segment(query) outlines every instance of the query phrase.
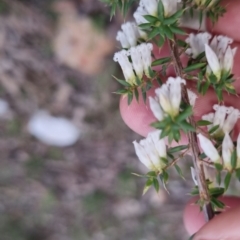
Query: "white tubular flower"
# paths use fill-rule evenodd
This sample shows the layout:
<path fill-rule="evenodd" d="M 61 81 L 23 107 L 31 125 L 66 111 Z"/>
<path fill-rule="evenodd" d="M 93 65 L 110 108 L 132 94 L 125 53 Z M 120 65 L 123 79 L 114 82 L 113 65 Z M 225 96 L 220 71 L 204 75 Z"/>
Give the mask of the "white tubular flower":
<path fill-rule="evenodd" d="M 131 47 L 128 41 L 127 37 L 122 31 L 118 31 L 116 38 L 117 41 L 119 41 L 122 47 L 123 48 L 127 48 Z"/>
<path fill-rule="evenodd" d="M 230 38 L 225 36 L 219 35 L 221 36 L 215 36 L 212 40 L 210 44 L 210 47 L 213 52 L 214 52 L 218 59 L 218 61 L 221 71 L 228 72 L 229 72 L 232 70 L 234 61 L 234 57 L 236 53 L 237 49 L 238 48 L 234 48 L 232 49 L 229 45 L 234 41 Z M 218 77 L 218 75 L 216 75 L 208 59 L 207 58 L 210 67 L 215 76 Z M 212 59 L 213 64 L 214 66 L 214 60 Z"/>
<path fill-rule="evenodd" d="M 132 62 L 133 67 L 136 73 L 140 80 L 141 79 L 142 79 L 144 68 L 141 52 L 139 50 L 139 46 L 137 47 L 131 47 L 128 53 L 131 56 Z"/>
<path fill-rule="evenodd" d="M 220 161 L 220 157 L 217 150 L 214 146 L 212 142 L 207 138 L 201 134 L 199 134 L 197 135 L 199 139 L 200 145 L 203 151 L 210 160 L 215 163 L 219 163 Z"/>
<path fill-rule="evenodd" d="M 167 156 L 166 149 L 166 145 L 163 139 L 160 139 L 160 137 L 161 131 L 157 130 L 148 134 L 147 138 L 142 140 L 138 143 L 135 141 L 133 142 L 135 149 L 135 151 L 139 159 L 149 170 L 162 172 L 162 169 L 166 166 L 164 162 L 160 159 L 162 158 L 166 158 Z"/>
<path fill-rule="evenodd" d="M 205 51 L 205 44 L 209 44 L 209 40 L 211 39 L 211 34 L 208 33 L 208 32 L 205 32 L 196 34 L 191 33 L 189 36 L 185 41 L 190 45 L 190 49 L 189 47 L 186 51 L 186 54 L 191 55 L 194 59 L 198 57 L 199 55 Z"/>
<path fill-rule="evenodd" d="M 180 78 L 180 77 L 175 78 L 169 77 L 167 82 L 161 86 L 161 88 L 156 89 L 155 92 L 159 100 L 161 107 L 164 111 L 166 113 L 174 117 L 174 116 L 178 115 L 181 101 L 181 84 L 186 84 L 186 82 L 185 80 Z"/>
<path fill-rule="evenodd" d="M 178 8 L 177 4 L 178 6 L 178 2 L 181 2 L 181 0 L 161 0 L 163 4 L 164 8 L 164 13 L 165 17 L 171 16 L 172 15 L 176 13 L 178 9 L 177 6 Z"/>
<path fill-rule="evenodd" d="M 240 135 L 239 133 L 237 140 L 237 150 L 236 148 L 237 154 L 237 162 L 236 169 L 240 168 Z"/>
<path fill-rule="evenodd" d="M 123 50 L 122 51 L 115 53 L 113 60 L 119 63 L 122 69 L 125 79 L 128 83 L 132 85 L 136 83 L 136 80 L 132 65 L 129 61 L 127 54 L 127 51 Z"/>
<path fill-rule="evenodd" d="M 221 76 L 221 68 L 219 60 L 216 54 L 208 44 L 205 44 L 205 52 L 208 63 L 208 64 L 210 68 L 213 73 L 217 78 L 219 80 Z"/>
<path fill-rule="evenodd" d="M 187 89 L 188 97 L 189 97 L 189 101 L 191 106 L 194 106 L 197 98 L 197 96 L 194 92 L 189 89 Z"/>
<path fill-rule="evenodd" d="M 239 115 L 239 110 L 235 109 L 228 115 L 228 116 L 225 122 L 224 123 L 223 128 L 223 132 L 226 133 L 230 133 L 233 129 L 235 125 L 237 122 Z"/>
<path fill-rule="evenodd" d="M 234 109 L 233 107 L 228 108 L 224 106 L 222 106 L 216 105 L 217 108 L 215 113 L 216 114 L 212 113 L 205 115 L 202 116 L 202 119 L 205 120 L 212 122 L 212 124 L 207 126 L 209 131 L 212 127 L 219 125 L 219 127 L 212 135 L 216 137 L 223 137 L 225 133 L 230 133 L 233 129 L 239 117 L 239 113 L 240 113 L 238 109 Z"/>
<path fill-rule="evenodd" d="M 150 108 L 153 113 L 154 116 L 160 121 L 162 121 L 164 117 L 164 114 L 162 109 L 158 101 L 155 99 L 151 97 L 149 97 Z"/>
<path fill-rule="evenodd" d="M 230 72 L 232 70 L 234 61 L 234 55 L 235 55 L 230 46 L 228 46 L 228 47 L 223 58 L 221 65 L 223 70 L 227 71 L 225 72 Z"/>
<path fill-rule="evenodd" d="M 150 43 L 142 43 L 141 45 L 137 46 L 137 50 L 140 52 L 142 60 L 143 66 L 144 71 L 147 77 L 150 77 L 149 71 L 149 67 L 151 67 L 152 59 L 151 52 L 153 49 L 153 45 Z"/>
<path fill-rule="evenodd" d="M 149 23 L 148 22 L 144 17 L 144 15 L 148 15 L 148 13 L 144 8 L 143 6 L 139 6 L 133 15 L 134 18 L 138 25 L 145 23 Z"/>
<path fill-rule="evenodd" d="M 122 27 L 123 32 L 125 35 L 131 47 L 134 46 L 136 46 L 137 42 L 138 37 L 139 39 L 139 34 L 137 25 L 136 24 L 131 22 L 127 22 L 127 23 L 122 24 L 121 29 Z"/>
<path fill-rule="evenodd" d="M 231 138 L 228 133 L 226 133 L 222 144 L 222 156 L 225 168 L 229 170 L 230 171 L 232 170 L 231 161 L 231 156 L 234 149 L 234 146 L 232 141 Z"/>
<path fill-rule="evenodd" d="M 141 6 L 146 10 L 148 14 L 153 16 L 157 16 L 158 5 L 158 1 L 156 0 L 140 0 L 140 6 Z"/>
<path fill-rule="evenodd" d="M 213 126 L 215 126 L 219 125 L 219 130 L 223 128 L 224 123 L 227 112 L 227 108 L 224 106 L 219 106 L 216 112 L 215 113 L 213 121 Z"/>

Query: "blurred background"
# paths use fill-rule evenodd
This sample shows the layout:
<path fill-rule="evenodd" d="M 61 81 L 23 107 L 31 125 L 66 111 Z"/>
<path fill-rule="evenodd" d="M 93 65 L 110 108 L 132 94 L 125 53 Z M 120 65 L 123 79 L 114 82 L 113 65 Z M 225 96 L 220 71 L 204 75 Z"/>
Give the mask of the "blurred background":
<path fill-rule="evenodd" d="M 146 169 L 139 163 L 133 149 L 132 142 L 141 138 L 127 128 L 121 119 L 118 108 L 119 97 L 113 94 L 119 87 L 111 76 L 122 74 L 111 58 L 119 45 L 115 41 L 115 36 L 123 20 L 119 13 L 111 22 L 108 8 L 98 0 L 0 0 L 0 162 L 0 240 L 153 240 L 162 239 L 167 240 L 188 239 L 182 221 L 182 211 L 189 198 L 187 194 L 193 181 L 183 181 L 173 171 L 169 187 L 170 195 L 163 190 L 156 194 L 152 189 L 142 198 L 144 181 L 132 175 L 132 172 L 145 173 Z"/>

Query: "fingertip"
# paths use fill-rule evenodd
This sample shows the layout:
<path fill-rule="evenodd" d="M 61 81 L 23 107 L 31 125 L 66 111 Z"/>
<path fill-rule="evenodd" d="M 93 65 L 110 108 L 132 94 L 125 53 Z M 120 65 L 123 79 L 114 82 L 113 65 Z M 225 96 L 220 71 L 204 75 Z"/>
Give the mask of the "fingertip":
<path fill-rule="evenodd" d="M 197 196 L 196 198 L 192 198 L 187 204 L 184 210 L 183 217 L 184 224 L 187 231 L 190 235 L 192 235 L 199 231 L 206 223 L 205 222 L 203 213 L 199 211 L 199 206 L 194 203 L 198 200 Z M 238 207 L 240 204 L 240 198 L 236 197 L 224 196 L 225 197 L 221 197 L 220 200 L 225 203 L 226 206 L 225 211 Z"/>
<path fill-rule="evenodd" d="M 146 137 L 149 132 L 155 129 L 150 126 L 150 124 L 157 120 L 156 119 L 151 112 L 149 105 L 149 99 L 148 101 L 149 96 L 154 96 L 154 90 L 152 87 L 147 93 L 146 104 L 145 104 L 141 95 L 141 93 L 139 90 L 139 101 L 137 102 L 135 98 L 134 98 L 132 102 L 129 106 L 127 96 L 122 96 L 120 99 L 120 112 L 123 120 L 127 126 L 135 132 L 141 135 L 142 136 Z"/>

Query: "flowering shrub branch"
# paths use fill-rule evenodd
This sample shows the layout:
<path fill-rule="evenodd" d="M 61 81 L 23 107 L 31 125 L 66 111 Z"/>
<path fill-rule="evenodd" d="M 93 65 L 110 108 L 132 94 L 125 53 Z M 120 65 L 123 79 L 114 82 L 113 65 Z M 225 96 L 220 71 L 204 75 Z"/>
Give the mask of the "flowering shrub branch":
<path fill-rule="evenodd" d="M 182 19 L 187 14 L 194 18 L 194 13 L 198 11 L 199 28 L 205 17 L 210 18 L 213 24 L 226 12 L 225 8 L 219 4 L 221 0 L 141 0 L 133 16 L 136 22 L 127 22 L 123 24 L 116 38 L 120 43 L 123 49 L 114 55 L 114 61 L 118 62 L 122 70 L 124 79 L 115 79 L 124 87 L 115 93 L 128 97 L 128 104 L 132 103 L 134 96 L 138 102 L 140 91 L 146 104 L 147 91 L 153 87 L 153 82 L 157 81 L 159 86 L 155 91 L 155 97 L 149 97 L 150 108 L 157 121 L 151 124 L 156 130 L 148 134 L 147 138 L 137 142 L 133 142 L 136 153 L 140 161 L 148 168 L 149 172 L 145 175 L 136 175 L 147 179 L 144 189 L 144 194 L 152 185 L 158 192 L 161 182 L 166 190 L 169 177 L 168 169 L 174 166 L 180 177 L 184 175 L 177 164 L 190 152 L 193 162 L 191 170 L 195 186 L 191 194 L 200 196 L 198 203 L 205 214 L 206 220 L 212 219 L 217 211 L 225 206 L 217 198 L 227 190 L 233 174 L 240 180 L 240 134 L 235 143 L 233 139 L 233 130 L 240 116 L 240 111 L 230 106 L 223 106 L 224 92 L 230 94 L 237 95 L 233 85 L 235 80 L 232 70 L 235 56 L 237 49 L 231 46 L 233 40 L 226 36 L 212 36 L 209 32 L 187 33 L 181 28 Z M 205 95 L 210 88 L 214 90 L 218 104 L 213 106 L 214 112 L 203 115 L 201 120 L 195 121 L 193 114 L 193 109 L 199 95 Z M 111 15 L 113 16 L 118 6 L 125 14 L 135 0 L 104 0 L 112 9 Z M 161 48 L 166 41 L 170 50 L 170 56 L 156 59 L 153 50 L 154 46 Z M 188 144 L 171 147 L 172 142 L 181 143 L 183 133 L 187 136 Z M 162 81 L 166 77 L 169 66 L 174 68 L 176 76 L 168 77 L 166 82 Z M 188 86 L 188 81 L 195 85 L 196 95 Z M 181 61 L 182 55 L 188 58 L 187 64 Z M 185 40 L 180 39 L 178 35 L 186 35 Z M 223 182 L 221 178 L 222 172 L 226 174 Z M 209 165 L 214 173 L 209 174 Z"/>

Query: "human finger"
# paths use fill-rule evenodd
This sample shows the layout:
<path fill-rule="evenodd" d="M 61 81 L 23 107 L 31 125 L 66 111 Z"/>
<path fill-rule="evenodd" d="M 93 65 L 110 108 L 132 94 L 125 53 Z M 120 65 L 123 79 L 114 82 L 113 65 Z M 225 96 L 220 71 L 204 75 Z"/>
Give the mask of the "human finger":
<path fill-rule="evenodd" d="M 223 17 L 219 18 L 218 22 L 213 25 L 209 19 L 207 21 L 207 30 L 215 34 L 219 34 L 226 35 L 232 38 L 236 41 L 240 41 L 240 33 L 239 29 L 240 23 L 240 17 L 239 13 L 240 9 L 240 1 L 234 0 L 225 0 L 221 2 L 222 6 L 226 7 L 226 12 Z"/>
<path fill-rule="evenodd" d="M 203 213 L 201 212 L 200 211 L 199 206 L 195 204 L 195 203 L 198 198 L 192 198 L 187 204 L 184 211 L 183 218 L 184 224 L 187 231 L 190 235 L 194 234 L 198 231 L 206 224 Z M 218 199 L 225 203 L 226 207 L 225 212 L 229 211 L 230 209 L 234 209 L 240 206 L 240 198 L 237 197 L 225 196 Z M 219 215 L 223 216 L 222 218 L 226 217 L 224 212 Z M 205 230 L 203 231 L 207 231 L 209 230 Z M 208 222 L 207 225 L 209 224 Z"/>

